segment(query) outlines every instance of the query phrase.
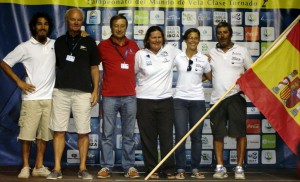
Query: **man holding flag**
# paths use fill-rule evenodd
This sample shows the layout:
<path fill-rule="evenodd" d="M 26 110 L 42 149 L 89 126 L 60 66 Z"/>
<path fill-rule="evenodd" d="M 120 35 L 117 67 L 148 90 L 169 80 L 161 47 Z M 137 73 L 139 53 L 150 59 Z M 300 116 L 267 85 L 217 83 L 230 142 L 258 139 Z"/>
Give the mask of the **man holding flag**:
<path fill-rule="evenodd" d="M 221 179 L 228 177 L 226 169 L 223 164 L 224 137 L 227 136 L 236 138 L 237 142 L 237 165 L 235 169 L 235 179 L 245 179 L 244 171 L 242 166 L 244 160 L 247 143 L 246 134 L 246 118 L 247 114 L 246 109 L 246 102 L 244 96 L 241 92 L 240 88 L 236 86 L 236 87 L 232 89 L 213 111 L 211 112 L 210 119 L 213 136 L 214 137 L 213 141 L 217 164 L 213 177 Z M 220 22 L 216 28 L 216 33 L 218 42 L 215 48 L 211 49 L 209 53 L 211 57 L 212 77 L 213 89 L 211 97 L 211 107 L 218 102 L 218 101 L 231 86 L 235 84 L 238 78 L 243 74 L 245 70 L 250 68 L 253 62 L 246 48 L 233 43 L 231 40 L 232 34 L 232 28 L 227 22 Z"/>

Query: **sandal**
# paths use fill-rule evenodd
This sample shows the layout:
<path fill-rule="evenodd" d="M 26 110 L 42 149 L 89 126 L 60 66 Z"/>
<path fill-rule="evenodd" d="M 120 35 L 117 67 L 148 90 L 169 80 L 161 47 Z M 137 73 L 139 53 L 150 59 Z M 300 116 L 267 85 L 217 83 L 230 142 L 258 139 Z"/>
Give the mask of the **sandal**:
<path fill-rule="evenodd" d="M 174 174 L 170 173 L 166 173 L 166 178 L 172 180 L 172 179 L 176 179 L 176 176 Z"/>
<path fill-rule="evenodd" d="M 199 172 L 194 172 L 196 173 L 192 173 L 191 177 L 194 178 L 199 179 L 203 179 L 206 177 L 204 175 Z"/>
<path fill-rule="evenodd" d="M 159 177 L 158 173 L 154 173 L 148 178 L 153 179 L 159 179 Z"/>

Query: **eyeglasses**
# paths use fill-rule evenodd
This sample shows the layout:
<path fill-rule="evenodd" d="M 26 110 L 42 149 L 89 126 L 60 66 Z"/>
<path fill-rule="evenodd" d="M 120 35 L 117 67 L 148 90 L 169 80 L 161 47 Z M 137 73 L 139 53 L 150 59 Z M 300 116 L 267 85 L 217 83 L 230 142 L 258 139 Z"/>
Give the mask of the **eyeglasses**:
<path fill-rule="evenodd" d="M 192 60 L 189 60 L 189 65 L 188 63 L 187 71 L 191 71 L 192 70 L 192 66 L 190 66 L 194 63 L 193 62 Z"/>

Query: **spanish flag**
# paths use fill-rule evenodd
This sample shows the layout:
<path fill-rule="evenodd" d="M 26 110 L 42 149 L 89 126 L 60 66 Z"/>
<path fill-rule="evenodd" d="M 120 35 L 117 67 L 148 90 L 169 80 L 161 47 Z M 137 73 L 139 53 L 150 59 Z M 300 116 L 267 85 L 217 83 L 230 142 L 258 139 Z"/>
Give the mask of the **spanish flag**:
<path fill-rule="evenodd" d="M 300 62 L 300 16 L 298 16 L 294 22 L 285 30 L 253 65 L 252 67 L 243 74 L 237 82 L 242 90 L 251 101 L 260 111 L 266 118 L 291 150 L 296 154 L 297 146 L 300 141 Z"/>

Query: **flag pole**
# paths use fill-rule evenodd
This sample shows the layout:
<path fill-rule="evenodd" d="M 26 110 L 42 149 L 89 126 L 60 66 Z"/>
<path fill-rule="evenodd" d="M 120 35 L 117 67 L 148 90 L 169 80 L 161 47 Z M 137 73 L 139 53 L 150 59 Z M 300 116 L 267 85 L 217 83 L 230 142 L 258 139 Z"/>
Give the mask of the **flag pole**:
<path fill-rule="evenodd" d="M 173 148 L 157 165 L 146 177 L 145 180 L 149 180 L 148 179 L 168 158 L 179 146 L 180 145 L 184 142 L 189 135 L 199 126 L 202 122 L 212 111 L 225 97 L 236 85 L 235 83 L 234 85 L 232 85 L 222 97 L 212 106 L 198 122 L 189 130 L 186 134 Z"/>

